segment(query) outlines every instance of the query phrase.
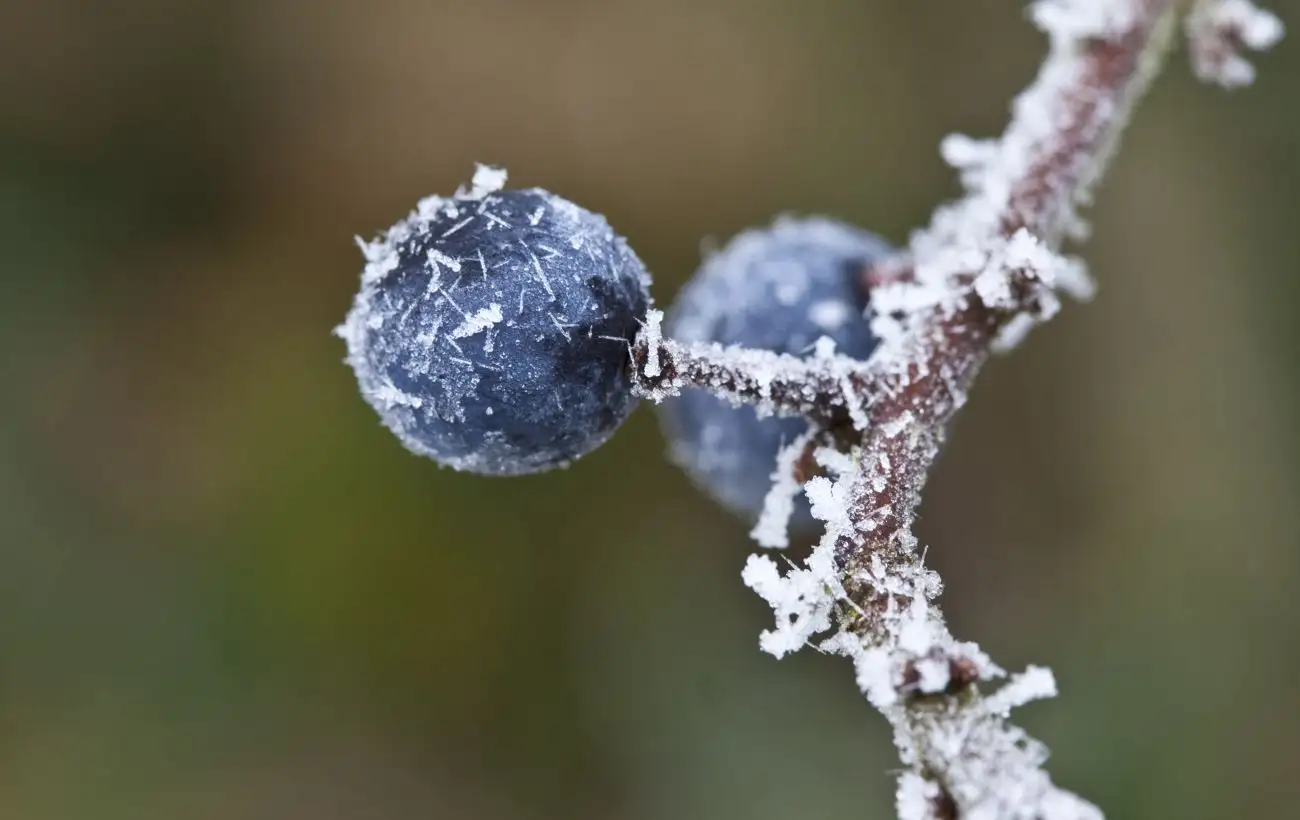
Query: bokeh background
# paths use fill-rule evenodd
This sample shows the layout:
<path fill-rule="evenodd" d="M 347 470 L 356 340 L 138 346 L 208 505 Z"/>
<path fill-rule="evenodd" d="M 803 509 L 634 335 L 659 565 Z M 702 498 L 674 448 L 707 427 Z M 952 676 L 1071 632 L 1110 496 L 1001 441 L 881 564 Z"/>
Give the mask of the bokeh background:
<path fill-rule="evenodd" d="M 444 818 L 468 820 L 891 817 L 893 755 L 886 726 L 857 695 L 846 663 L 809 652 L 778 663 L 756 649 L 770 613 L 738 580 L 749 547 L 743 527 L 712 506 L 665 460 L 653 413 L 643 408 L 609 445 L 563 473 L 506 481 L 456 475 L 406 453 L 361 400 L 332 329 L 346 312 L 362 263 L 352 237 L 382 230 L 428 193 L 453 191 L 480 161 L 505 164 L 517 185 L 543 185 L 608 216 L 653 269 L 657 300 L 667 303 L 698 261 L 700 245 L 787 212 L 834 214 L 900 241 L 957 187 L 935 149 L 945 132 L 998 133 L 1011 95 L 1029 80 L 1045 47 L 1016 2 L 871 0 L 476 0 L 190 0 L 20 0 L 0 7 L 0 816 L 6 820 Z M 1288 816 L 1300 802 L 1300 322 L 1300 43 L 1288 42 L 1263 60 L 1258 86 L 1233 96 L 1195 83 L 1178 57 L 1140 112 L 1094 210 L 1095 239 L 1086 249 L 1102 288 L 1095 304 L 1074 306 L 984 373 L 928 490 L 923 526 L 953 628 L 1009 666 L 1051 664 L 1064 694 L 1019 715 L 1054 751 L 1052 774 L 1123 818 Z M 1300 21 L 1300 2 L 1276 0 L 1282 15 Z"/>

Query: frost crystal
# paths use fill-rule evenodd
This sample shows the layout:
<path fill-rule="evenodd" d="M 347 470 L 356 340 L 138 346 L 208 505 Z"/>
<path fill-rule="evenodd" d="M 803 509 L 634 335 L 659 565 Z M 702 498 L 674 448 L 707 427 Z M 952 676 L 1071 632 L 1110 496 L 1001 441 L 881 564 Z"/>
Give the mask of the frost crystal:
<path fill-rule="evenodd" d="M 1050 669 L 1030 665 L 1024 672 L 1014 677 L 986 701 L 986 708 L 993 713 L 1006 715 L 1013 709 L 1035 700 L 1052 698 L 1058 694 L 1055 679 Z"/>
<path fill-rule="evenodd" d="M 752 555 L 748 560 L 742 574 L 742 581 L 770 604 L 777 615 L 776 628 L 763 632 L 760 638 L 760 647 L 778 659 L 803 647 L 811 637 L 830 628 L 830 610 L 835 598 L 825 592 L 828 585 L 838 586 L 832 564 L 824 560 L 810 561 L 808 569 L 792 571 L 783 577 L 779 572 L 774 561 L 766 556 Z"/>
<path fill-rule="evenodd" d="M 900 778 L 896 795 L 896 810 L 900 820 L 930 820 L 934 817 L 933 806 L 940 797 L 941 792 L 937 784 L 910 772 L 905 772 Z"/>
<path fill-rule="evenodd" d="M 457 196 L 466 199 L 480 200 L 489 194 L 503 189 L 507 180 L 507 169 L 481 164 L 477 164 L 468 190 L 462 188 L 458 191 Z M 532 224 L 537 225 L 535 219 Z"/>
<path fill-rule="evenodd" d="M 659 310 L 650 310 L 647 314 L 644 330 L 646 347 L 648 351 L 644 373 L 648 378 L 657 378 L 660 374 L 660 349 L 663 339 L 662 330 L 663 312 Z"/>
<path fill-rule="evenodd" d="M 759 546 L 776 549 L 785 548 L 789 543 L 789 523 L 795 511 L 795 502 L 801 489 L 797 475 L 797 465 L 815 435 L 815 431 L 810 429 L 779 450 L 775 468 L 771 476 L 772 486 L 767 495 L 758 520 L 749 534 Z"/>
<path fill-rule="evenodd" d="M 451 334 L 453 339 L 465 338 L 491 328 L 503 320 L 501 305 L 496 303 L 491 303 L 488 307 L 478 310 L 473 314 L 465 317 L 461 324 L 454 329 Z"/>
<path fill-rule="evenodd" d="M 1254 67 L 1239 54 L 1243 48 L 1255 51 L 1264 51 L 1276 44 L 1284 35 L 1284 28 L 1278 16 L 1258 7 L 1249 0 L 1199 0 L 1187 18 L 1185 27 L 1189 42 L 1193 69 L 1200 80 L 1217 84 L 1225 88 L 1233 88 L 1251 84 L 1255 77 Z"/>
<path fill-rule="evenodd" d="M 1076 0 L 1040 0 L 1030 6 L 1030 15 L 1035 24 L 1055 41 L 1066 45 L 1087 38 L 1109 39 L 1133 25 L 1136 10 L 1133 0 L 1093 0 L 1087 3 Z"/>

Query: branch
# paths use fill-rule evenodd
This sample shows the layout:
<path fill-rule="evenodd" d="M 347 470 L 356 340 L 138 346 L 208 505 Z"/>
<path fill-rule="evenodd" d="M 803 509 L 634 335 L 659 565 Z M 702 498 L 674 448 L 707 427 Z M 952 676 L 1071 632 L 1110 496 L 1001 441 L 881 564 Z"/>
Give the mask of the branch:
<path fill-rule="evenodd" d="M 732 349 L 689 347 L 661 339 L 654 321 L 633 348 L 633 379 L 647 395 L 660 398 L 686 386 L 701 387 L 778 412 L 803 413 L 825 427 L 849 418 L 858 432 L 846 446 L 816 448 L 812 454 L 824 474 L 802 482 L 815 516 L 825 522 L 825 535 L 806 563 L 783 574 L 768 556 L 750 556 L 742 577 L 776 612 L 776 626 L 762 635 L 761 647 L 779 658 L 817 638 L 820 648 L 852 658 L 861 690 L 891 723 L 904 767 L 896 798 L 901 818 L 1101 818 L 1098 808 L 1054 786 L 1042 768 L 1047 750 L 1007 721 L 1011 708 L 1056 693 L 1050 671 L 1032 666 L 989 695 L 976 685 L 1005 675 L 976 645 L 955 641 L 934 601 L 941 591 L 940 579 L 926 568 L 912 528 L 922 489 L 951 419 L 964 403 L 974 377 L 991 354 L 1014 346 L 1025 332 L 1059 310 L 1061 293 L 1087 298 L 1092 286 L 1080 263 L 1059 254 L 1061 244 L 1088 232 L 1076 213 L 1102 175 L 1130 113 L 1168 52 L 1176 17 L 1175 0 L 1039 0 L 1030 6 L 1031 18 L 1050 37 L 1050 51 L 1034 83 L 1016 99 L 1010 125 L 996 141 L 950 136 L 941 147 L 945 159 L 959 170 L 967 195 L 936 210 L 929 227 L 912 235 L 907 253 L 863 273 L 872 291 L 873 329 L 883 342 L 865 367 L 824 355 L 802 360 Z M 1262 31 L 1265 15 L 1243 0 L 1201 0 L 1187 22 L 1196 62 L 1209 64 L 1209 43 L 1228 55 L 1215 64 L 1233 66 L 1238 44 L 1262 48 L 1281 33 Z M 782 454 L 775 479 L 780 483 L 815 439 L 811 435 Z M 786 491 L 773 490 L 774 520 L 784 515 Z M 777 544 L 769 524 L 755 529 L 761 544 Z M 1241 76 L 1238 69 L 1219 69 L 1215 77 Z"/>

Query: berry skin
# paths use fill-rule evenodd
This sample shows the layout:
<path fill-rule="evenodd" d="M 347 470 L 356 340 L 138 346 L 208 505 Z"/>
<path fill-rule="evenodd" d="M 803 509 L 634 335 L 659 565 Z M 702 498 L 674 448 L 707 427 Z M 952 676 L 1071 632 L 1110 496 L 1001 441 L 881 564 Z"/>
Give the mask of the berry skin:
<path fill-rule="evenodd" d="M 865 360 L 879 343 L 864 317 L 869 298 L 861 277 L 863 267 L 892 253 L 891 247 L 873 234 L 826 218 L 782 218 L 766 228 L 746 231 L 733 238 L 724 248 L 709 257 L 676 298 L 665 324 L 665 333 L 680 341 L 744 346 L 806 357 L 821 336 L 828 336 L 841 354 Z M 733 512 L 752 522 L 761 512 L 780 447 L 806 430 L 807 422 L 799 418 L 759 417 L 752 406 L 737 407 L 700 389 L 689 389 L 659 405 L 659 415 L 673 458 L 700 488 Z M 791 524 L 805 530 L 814 524 L 806 499 L 799 497 Z"/>
<path fill-rule="evenodd" d="M 378 241 L 363 245 L 367 262 L 352 310 L 336 332 L 343 338 L 363 396 L 408 449 L 457 470 L 493 475 L 527 474 L 562 466 L 604 443 L 635 406 L 627 373 L 629 347 L 649 306 L 649 277 L 641 261 L 603 218 L 542 189 L 501 190 L 505 171 L 480 166 L 470 187 L 449 198 L 429 197 Z"/>

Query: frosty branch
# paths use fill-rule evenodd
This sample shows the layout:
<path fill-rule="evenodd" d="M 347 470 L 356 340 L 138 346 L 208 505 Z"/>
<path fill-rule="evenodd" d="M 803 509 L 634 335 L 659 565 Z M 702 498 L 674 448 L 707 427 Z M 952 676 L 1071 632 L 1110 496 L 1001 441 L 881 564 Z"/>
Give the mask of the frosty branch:
<path fill-rule="evenodd" d="M 926 568 L 912 528 L 923 485 L 952 418 L 960 408 L 978 371 L 992 353 L 1012 347 L 1028 329 L 1056 313 L 1061 293 L 1087 297 L 1091 285 L 1080 264 L 1058 253 L 1063 241 L 1084 239 L 1087 230 L 1076 214 L 1104 170 L 1131 111 L 1166 55 L 1182 8 L 1175 0 L 1040 0 L 1029 7 L 1033 21 L 1050 37 L 1050 51 L 1035 81 L 1016 99 L 1010 125 L 995 141 L 948 137 L 941 153 L 960 172 L 966 195 L 936 210 L 930 225 L 912 236 L 907 253 L 866 274 L 872 285 L 873 329 L 884 341 L 867 363 L 856 363 L 822 349 L 809 360 L 718 347 L 690 346 L 663 339 L 653 314 L 633 350 L 634 375 L 641 392 L 657 400 L 693 385 L 776 412 L 807 415 L 819 429 L 855 430 L 851 437 L 810 435 L 793 446 L 811 454 L 822 474 L 809 478 L 797 451 L 781 455 L 767 521 L 754 534 L 766 546 L 779 546 L 771 521 L 789 513 L 779 499 L 802 486 L 826 532 L 806 563 L 783 574 L 768 556 L 750 556 L 743 579 L 774 606 L 777 626 L 762 635 L 762 647 L 779 657 L 815 639 L 820 647 L 852 659 L 861 690 L 891 723 L 906 771 L 900 778 L 896 803 L 902 818 L 1100 818 L 1096 807 L 1054 786 L 1042 769 L 1046 750 L 1007 721 L 1009 710 L 1027 701 L 1056 694 L 1051 672 L 1032 666 L 989 695 L 975 685 L 1004 674 L 976 645 L 955 641 L 934 601 L 942 589 L 938 577 Z M 1196 74 L 1224 86 L 1242 85 L 1253 76 L 1240 50 L 1266 48 L 1281 36 L 1278 20 L 1244 0 L 1200 0 L 1184 18 Z"/>
<path fill-rule="evenodd" d="M 655 401 L 674 395 L 687 386 L 703 387 L 734 402 L 758 404 L 774 414 L 807 416 L 823 427 L 834 427 L 850 420 L 850 411 L 862 412 L 869 402 L 864 400 L 873 387 L 866 363 L 836 355 L 829 349 L 820 350 L 810 359 L 735 346 L 686 344 L 663 338 L 659 329 L 663 313 L 651 310 L 646 330 L 632 353 L 639 389 Z"/>

